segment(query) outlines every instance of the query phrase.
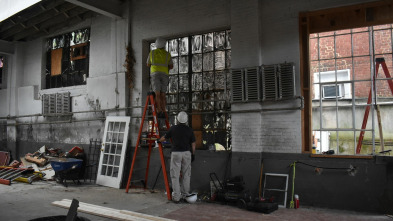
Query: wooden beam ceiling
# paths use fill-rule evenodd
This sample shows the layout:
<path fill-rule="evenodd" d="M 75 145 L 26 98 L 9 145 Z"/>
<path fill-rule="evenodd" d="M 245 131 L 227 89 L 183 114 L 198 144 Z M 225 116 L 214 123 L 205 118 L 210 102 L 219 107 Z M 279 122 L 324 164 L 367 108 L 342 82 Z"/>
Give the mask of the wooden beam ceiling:
<path fill-rule="evenodd" d="M 309 33 L 316 33 L 360 27 L 365 27 L 378 25 L 390 23 L 393 23 L 393 0 L 385 0 L 383 1 L 375 2 L 356 5 L 337 8 L 316 11 L 310 12 L 301 13 L 300 17 L 306 17 L 308 22 L 308 29 Z"/>
<path fill-rule="evenodd" d="M 44 0 L 14 15 L 0 23 L 0 40 L 10 41 L 8 42 L 32 40 L 33 39 L 54 33 L 60 29 L 77 24 L 84 20 L 97 15 L 97 13 L 90 10 L 63 0 Z"/>

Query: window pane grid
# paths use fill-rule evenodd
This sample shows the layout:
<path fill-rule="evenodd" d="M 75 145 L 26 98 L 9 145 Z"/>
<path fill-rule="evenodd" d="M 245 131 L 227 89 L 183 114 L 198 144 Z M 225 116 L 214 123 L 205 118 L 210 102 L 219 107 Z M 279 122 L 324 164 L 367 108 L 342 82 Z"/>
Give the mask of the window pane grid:
<path fill-rule="evenodd" d="M 392 70 L 393 37 L 391 24 L 386 25 L 319 33 L 310 35 L 310 69 L 313 88 L 312 92 L 313 102 L 313 136 L 319 133 L 318 140 L 324 139 L 325 146 L 318 141 L 313 143 L 321 153 L 330 149 L 334 150 L 336 154 L 356 154 L 356 147 L 361 130 L 365 132 L 364 142 L 366 146 L 362 148 L 360 154 L 374 154 L 382 150 L 379 144 L 378 124 L 374 105 L 379 104 L 388 112 L 393 104 L 393 97 L 387 81 L 389 78 L 384 74 L 384 70 L 380 67 L 374 83 L 373 79 L 375 58 L 384 58 L 388 69 Z M 362 124 L 367 106 L 370 109 L 366 128 L 362 130 Z M 371 104 L 367 104 L 370 90 L 372 95 Z M 391 142 L 392 137 L 386 138 L 384 135 L 384 141 Z M 393 148 L 385 146 L 385 150 Z M 393 131 L 383 131 L 387 134 Z M 371 143 L 373 147 L 366 147 Z"/>

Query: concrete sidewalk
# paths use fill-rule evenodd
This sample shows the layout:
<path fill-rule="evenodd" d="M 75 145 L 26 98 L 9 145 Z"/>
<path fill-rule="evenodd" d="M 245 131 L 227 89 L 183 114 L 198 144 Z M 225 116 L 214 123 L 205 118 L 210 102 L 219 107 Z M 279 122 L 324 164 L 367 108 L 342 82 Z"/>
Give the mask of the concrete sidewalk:
<path fill-rule="evenodd" d="M 29 184 L 13 182 L 10 186 L 0 185 L 0 220 L 9 221 L 25 221 L 36 218 L 51 216 L 66 215 L 68 210 L 50 204 L 54 201 L 65 199 L 76 199 L 81 202 L 122 210 L 126 210 L 178 220 L 185 220 L 189 221 L 196 220 L 216 221 L 221 220 L 233 221 L 238 220 L 286 220 L 294 221 L 317 220 L 325 221 L 340 220 L 352 221 L 359 220 L 393 220 L 385 215 L 370 214 L 347 211 L 329 210 L 325 209 L 311 208 L 290 209 L 280 208 L 276 211 L 270 214 L 264 214 L 241 209 L 231 206 L 214 203 L 199 202 L 194 204 L 175 204 L 167 200 L 167 196 L 164 192 L 158 191 L 154 192 L 130 189 L 130 193 L 125 193 L 125 189 L 117 189 L 94 185 L 78 185 L 70 184 L 68 188 L 53 181 L 37 181 Z M 113 220 L 106 218 L 92 215 L 79 212 L 78 215 L 95 221 Z"/>

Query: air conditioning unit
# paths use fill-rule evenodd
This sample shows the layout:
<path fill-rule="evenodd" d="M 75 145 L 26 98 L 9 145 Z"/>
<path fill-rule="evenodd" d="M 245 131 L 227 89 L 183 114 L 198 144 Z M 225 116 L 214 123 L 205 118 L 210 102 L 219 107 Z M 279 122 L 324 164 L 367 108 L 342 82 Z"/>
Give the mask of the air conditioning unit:
<path fill-rule="evenodd" d="M 69 91 L 64 93 L 46 94 L 42 95 L 42 112 L 43 116 L 56 116 L 71 115 L 71 99 Z"/>
<path fill-rule="evenodd" d="M 322 88 L 322 97 L 326 99 L 333 98 L 342 98 L 343 96 L 342 87 L 344 86 L 341 84 L 336 84 L 338 85 L 332 84 L 334 85 L 323 85 Z"/>

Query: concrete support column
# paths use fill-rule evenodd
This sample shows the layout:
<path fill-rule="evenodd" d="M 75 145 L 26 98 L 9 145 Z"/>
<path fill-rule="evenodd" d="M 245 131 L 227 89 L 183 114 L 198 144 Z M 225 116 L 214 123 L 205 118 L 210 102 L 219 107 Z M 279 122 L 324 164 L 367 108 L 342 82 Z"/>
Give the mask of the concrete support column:
<path fill-rule="evenodd" d="M 242 175 L 248 185 L 252 184 L 253 191 L 259 174 L 260 160 L 260 154 L 262 150 L 260 136 L 261 138 L 261 113 L 257 112 L 249 113 L 232 113 L 232 150 L 233 150 L 231 162 L 231 177 L 235 176 Z M 261 57 L 260 34 L 260 12 L 259 8 L 260 0 L 252 0 L 247 2 L 232 0 L 231 5 L 232 56 L 231 65 L 232 68 L 241 68 L 258 66 L 262 64 Z M 245 103 L 243 104 L 232 104 L 232 111 L 246 111 L 252 109 L 261 109 L 261 103 Z M 251 154 L 256 157 L 251 160 L 247 156 Z M 249 170 L 245 172 L 244 168 L 253 168 L 253 170 Z"/>
<path fill-rule="evenodd" d="M 232 52 L 231 67 L 234 68 L 254 67 L 261 65 L 260 57 L 261 53 L 259 27 L 259 1 L 255 0 L 247 1 L 247 4 L 240 1 L 233 0 L 231 3 L 231 20 L 232 42 Z M 260 143 L 259 139 L 261 128 L 261 116 L 258 112 L 246 114 L 242 113 L 236 114 L 232 114 L 232 147 L 234 152 L 239 152 L 247 150 L 249 152 L 260 151 L 258 144 Z M 260 109 L 261 107 L 259 103 L 252 103 L 248 104 L 232 104 L 232 110 L 239 110 Z M 243 134 L 245 136 L 239 136 L 239 134 Z"/>
<path fill-rule="evenodd" d="M 252 0 L 245 2 L 241 1 L 233 0 L 231 2 L 231 26 L 232 36 L 231 34 L 232 42 L 232 51 L 231 68 L 253 67 L 261 64 L 260 29 L 260 12 L 259 8 L 260 2 L 259 0 Z"/>
<path fill-rule="evenodd" d="M 18 107 L 18 87 L 22 84 L 23 80 L 23 67 L 22 63 L 23 59 L 23 45 L 20 45 L 15 48 L 15 54 L 7 56 L 7 72 L 6 70 L 7 78 L 7 101 L 6 105 L 8 106 L 8 110 L 6 110 L 7 116 L 16 116 L 19 114 Z M 17 143 L 18 131 L 16 126 L 7 126 L 7 146 L 8 150 L 12 152 L 12 156 L 15 160 L 19 156 L 18 152 Z M 15 124 L 17 120 L 7 120 L 7 124 Z"/>
<path fill-rule="evenodd" d="M 11 151 L 12 158 L 14 159 L 18 159 L 19 153 L 18 154 L 17 141 L 17 127 L 15 126 L 7 126 L 7 147 L 8 151 Z M 16 121 L 17 120 L 7 120 L 7 124 L 10 124 L 15 125 Z"/>

